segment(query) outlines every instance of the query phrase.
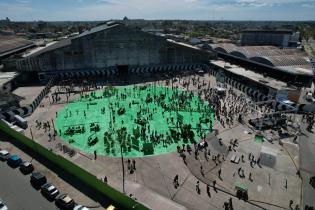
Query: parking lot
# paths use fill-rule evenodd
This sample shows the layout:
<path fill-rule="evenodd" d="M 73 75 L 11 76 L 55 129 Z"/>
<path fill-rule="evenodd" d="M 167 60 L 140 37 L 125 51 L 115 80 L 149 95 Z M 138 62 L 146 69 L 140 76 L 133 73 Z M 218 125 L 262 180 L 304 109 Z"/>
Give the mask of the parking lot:
<path fill-rule="evenodd" d="M 50 202 L 43 197 L 40 192 L 36 191 L 30 184 L 29 179 L 30 179 L 28 175 L 24 175 L 17 169 L 13 169 L 4 162 L 0 162 L 1 179 L 0 180 L 0 197 L 8 208 L 14 210 L 25 210 L 34 209 L 53 210 L 58 209 L 53 202 Z"/>
<path fill-rule="evenodd" d="M 33 187 L 30 182 L 30 175 L 24 175 L 18 168 L 13 168 L 8 165 L 6 161 L 0 161 L 0 169 L 1 173 L 0 186 L 0 198 L 10 210 L 18 210 L 43 209 L 48 210 L 55 209 L 59 209 L 53 201 L 49 201 L 43 196 L 41 192 Z M 47 182 L 51 183 L 59 190 L 60 194 L 65 193 L 69 195 L 77 204 L 81 204 L 87 207 L 95 209 L 101 209 L 101 205 L 89 197 L 88 198 L 89 193 L 85 193 L 80 190 L 76 189 L 72 183 L 70 184 L 62 179 L 63 175 L 59 176 L 53 171 L 41 163 L 34 159 L 14 145 L 9 142 L 3 140 L 7 138 L 1 137 L 0 144 L 0 148 L 9 151 L 11 155 L 15 154 L 21 157 L 22 161 L 31 161 L 36 171 L 37 171 L 45 175 L 47 179 Z"/>

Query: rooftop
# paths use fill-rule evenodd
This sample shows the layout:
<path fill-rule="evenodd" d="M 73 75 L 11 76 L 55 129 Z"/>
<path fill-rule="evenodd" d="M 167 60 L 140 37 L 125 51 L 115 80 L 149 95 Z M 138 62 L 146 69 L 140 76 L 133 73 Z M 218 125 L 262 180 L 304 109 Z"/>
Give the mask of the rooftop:
<path fill-rule="evenodd" d="M 110 21 L 108 22 L 107 22 L 103 24 L 92 28 L 87 30 L 75 37 L 73 38 L 78 38 L 91 34 L 104 30 L 106 30 L 110 28 L 117 27 L 115 26 L 121 25 L 121 23 Z"/>
<path fill-rule="evenodd" d="M 223 68 L 232 73 L 240 76 L 245 77 L 256 82 L 260 84 L 271 88 L 277 90 L 290 90 L 295 88 L 288 87 L 286 83 L 272 78 L 246 69 L 242 67 L 226 62 L 222 60 L 214 60 L 216 61 L 211 61 L 211 63 L 222 68 Z"/>
<path fill-rule="evenodd" d="M 103 24 L 92 28 L 87 30 L 80 34 L 75 36 L 66 38 L 48 45 L 47 46 L 40 49 L 32 52 L 32 53 L 24 55 L 24 57 L 31 56 L 37 56 L 46 52 L 60 48 L 70 45 L 71 45 L 72 40 L 86 36 L 100 31 L 115 27 L 119 25 L 121 25 L 121 23 L 113 22 L 114 21 L 110 21 Z"/>
<path fill-rule="evenodd" d="M 306 54 L 301 51 L 297 49 L 292 48 L 286 49 L 282 49 L 272 46 L 238 46 L 234 44 L 226 43 L 221 44 L 211 44 L 212 49 L 220 53 L 228 54 L 235 57 L 239 57 L 241 59 L 245 59 L 249 61 L 258 63 L 269 66 L 282 71 L 292 74 L 306 75 L 310 76 L 313 75 L 310 61 Z"/>
<path fill-rule="evenodd" d="M 0 72 L 0 87 L 1 87 L 8 82 L 13 79 L 17 76 L 20 75 L 16 72 Z"/>
<path fill-rule="evenodd" d="M 167 39 L 168 42 L 172 43 L 186 47 L 187 47 L 197 50 L 202 50 L 200 48 L 186 43 L 181 42 L 177 42 L 171 39 Z"/>
<path fill-rule="evenodd" d="M 1 36 L 0 34 L 0 57 L 2 57 L 15 52 L 29 47 L 34 46 L 34 43 L 31 41 L 21 38 L 14 36 Z"/>

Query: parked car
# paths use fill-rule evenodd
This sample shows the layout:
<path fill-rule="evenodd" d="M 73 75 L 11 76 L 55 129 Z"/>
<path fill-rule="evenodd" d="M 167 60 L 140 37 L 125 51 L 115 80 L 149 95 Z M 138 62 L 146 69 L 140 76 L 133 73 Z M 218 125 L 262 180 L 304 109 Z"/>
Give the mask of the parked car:
<path fill-rule="evenodd" d="M 59 193 L 58 189 L 50 183 L 47 183 L 41 186 L 41 193 L 49 200 L 54 200 Z"/>
<path fill-rule="evenodd" d="M 61 194 L 57 196 L 55 202 L 57 206 L 63 209 L 73 209 L 75 205 L 75 203 L 73 199 L 71 198 L 66 194 Z"/>
<path fill-rule="evenodd" d="M 47 181 L 46 177 L 42 174 L 38 172 L 33 172 L 30 178 L 30 181 L 32 185 L 35 189 L 40 189 L 40 187 L 47 183 Z"/>
<path fill-rule="evenodd" d="M 22 159 L 17 155 L 13 155 L 7 160 L 7 164 L 14 168 L 18 167 L 22 162 Z"/>
<path fill-rule="evenodd" d="M 309 184 L 313 187 L 315 188 L 315 176 L 314 176 L 310 178 Z"/>
<path fill-rule="evenodd" d="M 305 97 L 306 101 L 310 102 L 314 102 L 315 100 L 313 97 L 313 94 L 310 92 L 308 92 Z"/>
<path fill-rule="evenodd" d="M 72 209 L 75 210 L 88 210 L 90 209 L 86 207 L 81 205 L 77 205 Z"/>
<path fill-rule="evenodd" d="M 10 153 L 6 150 L 1 150 L 0 153 L 0 160 L 5 161 L 10 157 Z"/>
<path fill-rule="evenodd" d="M 0 210 L 8 210 L 7 206 L 5 205 L 1 199 L 0 200 Z"/>
<path fill-rule="evenodd" d="M 34 171 L 34 167 L 33 166 L 30 162 L 26 161 L 25 161 L 21 163 L 20 166 L 20 171 L 24 174 L 28 174 Z"/>
<path fill-rule="evenodd" d="M 107 207 L 106 210 L 115 210 L 117 208 L 115 206 L 111 205 Z"/>

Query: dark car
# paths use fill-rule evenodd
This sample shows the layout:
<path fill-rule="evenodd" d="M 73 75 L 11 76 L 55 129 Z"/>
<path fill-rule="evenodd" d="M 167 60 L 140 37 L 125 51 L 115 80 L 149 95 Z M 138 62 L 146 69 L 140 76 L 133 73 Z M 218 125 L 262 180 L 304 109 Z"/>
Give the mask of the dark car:
<path fill-rule="evenodd" d="M 57 196 L 55 202 L 58 207 L 62 209 L 73 209 L 75 205 L 75 203 L 73 199 L 71 198 L 66 194 L 62 194 Z"/>
<path fill-rule="evenodd" d="M 12 167 L 15 168 L 16 168 L 22 163 L 22 159 L 17 155 L 13 155 L 7 160 L 7 164 Z"/>
<path fill-rule="evenodd" d="M 54 200 L 59 193 L 58 189 L 56 187 L 49 183 L 47 183 L 41 186 L 41 192 L 47 199 L 52 201 L 53 200 Z"/>
<path fill-rule="evenodd" d="M 46 183 L 47 183 L 47 181 L 46 177 L 42 174 L 38 172 L 33 172 L 30 178 L 30 181 L 32 185 L 35 189 L 38 189 Z"/>
<path fill-rule="evenodd" d="M 34 167 L 33 166 L 30 162 L 26 161 L 25 161 L 21 163 L 20 166 L 20 171 L 24 174 L 28 174 L 34 171 Z"/>
<path fill-rule="evenodd" d="M 314 176 L 310 178 L 309 184 L 313 187 L 315 188 L 315 176 Z"/>

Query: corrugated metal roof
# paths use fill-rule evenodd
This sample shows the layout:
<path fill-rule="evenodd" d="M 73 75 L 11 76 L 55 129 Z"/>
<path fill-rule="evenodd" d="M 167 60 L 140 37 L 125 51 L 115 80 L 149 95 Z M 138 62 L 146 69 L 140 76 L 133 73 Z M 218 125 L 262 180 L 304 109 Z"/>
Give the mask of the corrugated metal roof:
<path fill-rule="evenodd" d="M 310 75 L 311 73 L 311 65 L 307 57 L 304 53 L 297 49 L 281 49 L 274 46 L 236 46 L 235 44 L 227 43 L 220 44 L 212 44 L 211 46 L 214 50 L 232 55 L 243 59 L 247 59 L 253 61 L 263 64 L 278 68 L 280 70 L 285 71 L 291 73 L 301 74 L 305 74 Z"/>
<path fill-rule="evenodd" d="M 57 49 L 58 48 L 64 47 L 70 45 L 73 38 L 65 38 L 67 39 L 63 39 L 57 42 L 42 49 L 36 52 L 31 54 L 30 56 L 32 57 L 37 56 L 46 52 Z"/>
<path fill-rule="evenodd" d="M 105 30 L 121 25 L 121 23 L 113 22 L 107 22 L 103 24 L 90 29 L 85 31 L 82 33 L 74 37 L 64 39 L 59 41 L 54 44 L 40 50 L 30 55 L 31 56 L 37 56 L 46 52 L 60 48 L 70 45 L 72 40 L 86 36 L 100 31 Z"/>
<path fill-rule="evenodd" d="M 106 30 L 110 28 L 117 27 L 115 26 L 121 25 L 121 23 L 113 22 L 108 22 L 106 23 L 87 30 L 75 37 L 73 37 L 75 38 L 73 39 L 78 38 L 91 34 L 104 30 Z"/>

